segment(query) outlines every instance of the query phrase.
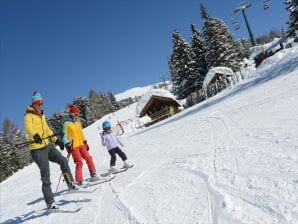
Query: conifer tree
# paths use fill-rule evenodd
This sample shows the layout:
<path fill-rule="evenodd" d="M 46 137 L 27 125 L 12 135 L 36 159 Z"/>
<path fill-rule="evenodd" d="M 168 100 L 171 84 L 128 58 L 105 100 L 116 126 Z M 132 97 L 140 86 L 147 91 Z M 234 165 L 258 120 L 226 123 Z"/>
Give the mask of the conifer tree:
<path fill-rule="evenodd" d="M 92 89 L 90 90 L 89 91 L 88 98 L 91 99 L 98 97 L 98 93 L 94 90 Z"/>
<path fill-rule="evenodd" d="M 197 88 L 199 79 L 199 73 L 195 65 L 196 61 L 194 59 L 195 55 L 191 48 L 189 44 L 184 41 L 180 36 L 179 32 L 175 31 L 172 38 L 173 44 L 173 52 L 170 58 L 169 65 L 170 68 L 171 80 L 173 84 L 173 91 L 174 95 L 176 95 L 178 99 L 182 99 L 187 97 L 190 93 L 194 92 Z"/>
<path fill-rule="evenodd" d="M 250 55 L 250 49 L 252 46 L 251 42 L 252 41 L 248 40 L 242 38 L 239 42 L 240 54 L 240 58 L 246 58 L 248 59 Z"/>
<path fill-rule="evenodd" d="M 9 142 L 12 143 L 13 143 L 18 132 L 18 128 L 17 125 L 13 124 L 11 120 L 9 118 L 5 118 L 3 122 L 3 129 L 4 139 Z"/>
<path fill-rule="evenodd" d="M 76 97 L 73 102 L 73 104 L 77 106 L 79 108 L 80 112 L 79 117 L 83 127 L 89 126 L 91 124 L 96 121 L 95 111 L 96 113 L 96 111 L 94 106 L 90 100 L 88 98 L 84 97 Z"/>
<path fill-rule="evenodd" d="M 100 119 L 103 115 L 104 117 L 104 113 L 102 109 L 102 97 L 94 90 L 90 90 L 88 95 L 90 100 L 94 106 L 95 108 L 95 115 L 96 119 Z"/>
<path fill-rule="evenodd" d="M 289 12 L 289 17 L 287 22 L 288 26 L 287 31 L 287 36 L 295 38 L 295 41 L 298 42 L 298 0 L 284 0 L 285 5 L 286 3 L 286 8 Z"/>
<path fill-rule="evenodd" d="M 109 114 L 111 111 L 112 113 L 111 108 L 111 104 L 106 94 L 102 93 L 100 93 L 101 101 L 101 110 L 103 111 L 103 115 Z"/>
<path fill-rule="evenodd" d="M 118 110 L 119 110 L 120 106 L 112 92 L 108 92 L 107 95 L 111 103 L 112 108 L 112 112 L 114 112 Z"/>
<path fill-rule="evenodd" d="M 106 103 L 106 113 L 109 114 L 107 113 L 111 113 L 115 110 L 113 110 L 113 106 L 110 98 L 108 94 L 104 94 L 104 99 Z"/>
<path fill-rule="evenodd" d="M 67 122 L 68 116 L 68 110 L 67 108 L 63 110 L 64 111 L 54 113 L 51 117 L 47 118 L 47 121 L 49 125 L 55 134 L 56 133 L 61 133 L 63 129 L 63 125 L 66 120 Z"/>
<path fill-rule="evenodd" d="M 203 34 L 205 41 L 207 49 L 206 57 L 207 65 L 208 69 L 219 66 L 223 66 L 231 68 L 234 71 L 238 71 L 240 66 L 239 62 L 243 59 L 239 57 L 239 44 L 237 44 L 232 35 L 228 30 L 226 24 L 222 20 L 215 18 L 209 16 L 206 9 L 202 3 L 201 8 L 201 14 L 203 19 L 205 20 L 203 28 Z"/>
<path fill-rule="evenodd" d="M 18 130 L 12 132 L 13 134 L 13 142 L 11 138 L 10 140 L 11 135 L 5 136 L 5 134 L 4 133 L 0 133 L 0 159 L 1 157 L 0 164 L 0 182 L 1 182 L 14 173 L 19 169 L 21 169 L 32 162 L 32 159 L 30 155 L 30 151 L 27 146 L 25 146 L 17 148 L 15 144 L 23 143 L 27 141 L 25 133 Z M 13 125 L 9 127 L 16 127 L 16 125 Z M 13 124 L 10 122 L 9 120 L 10 124 Z"/>
<path fill-rule="evenodd" d="M 194 24 L 191 24 L 192 36 L 192 49 L 195 55 L 196 67 L 199 73 L 199 84 L 200 82 L 199 89 L 200 89 L 206 74 L 208 70 L 207 67 L 207 63 L 205 58 L 207 49 L 203 38 L 198 30 L 196 29 Z"/>
<path fill-rule="evenodd" d="M 205 39 L 207 50 L 206 58 L 208 69 L 219 66 L 223 66 L 231 68 L 234 71 L 238 71 L 240 66 L 239 63 L 242 59 L 239 55 L 239 50 L 240 52 L 239 46 L 234 39 L 231 34 L 228 30 L 227 27 L 223 21 L 216 18 L 211 17 L 204 15 L 207 13 L 202 11 L 202 16 L 204 16 L 205 20 L 203 28 L 203 35 Z"/>
<path fill-rule="evenodd" d="M 209 16 L 207 12 L 207 10 L 203 4 L 201 2 L 201 8 L 200 6 L 201 11 L 201 15 L 202 19 L 206 19 L 205 20 L 209 18 Z"/>

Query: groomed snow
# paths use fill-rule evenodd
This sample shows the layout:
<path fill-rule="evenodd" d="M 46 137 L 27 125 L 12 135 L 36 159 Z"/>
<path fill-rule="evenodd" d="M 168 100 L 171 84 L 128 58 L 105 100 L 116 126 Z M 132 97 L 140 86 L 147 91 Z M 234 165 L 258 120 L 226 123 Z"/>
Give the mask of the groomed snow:
<path fill-rule="evenodd" d="M 191 224 L 196 223 L 209 224 L 237 224 L 241 223 L 262 224 L 298 224 L 298 134 L 298 50 L 297 46 L 278 52 L 274 57 L 266 60 L 256 70 L 255 76 L 223 92 L 168 119 L 142 130 L 136 130 L 128 134 L 121 136 L 129 161 L 135 165 L 132 169 L 118 175 L 112 182 L 104 184 L 92 194 L 75 194 L 57 195 L 56 200 L 62 209 L 72 209 L 82 206 L 82 210 L 74 214 L 43 214 L 45 206 L 42 198 L 41 185 L 38 168 L 34 163 L 18 172 L 0 184 L 1 190 L 0 223 L 18 223 L 55 224 L 60 223 L 129 224 L 169 224 Z M 85 131 L 90 147 L 90 151 L 96 164 L 98 173 L 106 172 L 109 162 L 109 156 L 106 150 L 101 146 L 98 127 L 104 119 L 118 120 L 124 117 L 135 117 L 135 109 L 132 104 L 129 108 L 108 116 L 88 127 Z M 60 175 L 59 167 L 51 163 L 51 177 L 53 189 L 55 189 Z M 65 183 L 61 183 L 58 192 L 66 189 Z M 88 178 L 88 170 L 84 163 L 84 174 Z M 69 160 L 72 170 L 74 170 L 73 161 Z M 118 157 L 117 166 L 123 165 Z"/>

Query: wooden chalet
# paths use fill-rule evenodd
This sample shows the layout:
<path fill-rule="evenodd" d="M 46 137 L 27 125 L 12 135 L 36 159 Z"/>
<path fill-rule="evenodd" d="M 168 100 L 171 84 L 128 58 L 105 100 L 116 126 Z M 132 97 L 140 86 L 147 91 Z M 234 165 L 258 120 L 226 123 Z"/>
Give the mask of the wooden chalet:
<path fill-rule="evenodd" d="M 148 102 L 147 103 L 144 107 L 140 114 L 140 117 L 147 115 L 151 118 L 152 121 L 148 124 L 146 126 L 167 118 L 176 113 L 180 111 L 179 109 L 180 105 L 177 101 L 172 98 L 170 98 L 162 96 L 152 95 Z"/>

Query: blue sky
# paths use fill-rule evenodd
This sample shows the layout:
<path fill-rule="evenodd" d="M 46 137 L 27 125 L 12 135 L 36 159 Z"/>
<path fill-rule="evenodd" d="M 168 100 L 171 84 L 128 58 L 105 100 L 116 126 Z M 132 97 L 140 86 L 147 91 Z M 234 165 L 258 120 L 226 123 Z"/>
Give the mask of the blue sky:
<path fill-rule="evenodd" d="M 23 129 L 23 117 L 26 108 L 31 102 L 31 95 L 34 90 L 38 90 L 44 98 L 44 109 L 47 116 L 64 109 L 76 96 L 87 96 L 90 89 L 103 92 L 111 91 L 115 94 L 122 92 L 130 88 L 146 86 L 161 81 L 162 76 L 168 77 L 169 71 L 167 62 L 172 50 L 171 34 L 176 28 L 186 40 L 190 42 L 190 24 L 194 23 L 200 30 L 203 22 L 200 16 L 200 0 L 82 0 L 1 0 L 1 53 L 0 57 L 1 85 L 1 123 L 6 116 Z M 250 24 L 255 37 L 268 33 L 273 28 L 277 29 L 286 28 L 286 20 L 288 15 L 281 0 L 272 0 L 270 10 L 263 11 L 262 0 L 254 0 L 247 13 Z M 241 13 L 234 14 L 240 25 L 240 30 L 235 31 L 231 24 L 231 15 L 237 5 L 243 1 L 231 0 L 205 0 L 204 3 L 210 15 L 224 20 L 236 38 L 249 38 Z"/>

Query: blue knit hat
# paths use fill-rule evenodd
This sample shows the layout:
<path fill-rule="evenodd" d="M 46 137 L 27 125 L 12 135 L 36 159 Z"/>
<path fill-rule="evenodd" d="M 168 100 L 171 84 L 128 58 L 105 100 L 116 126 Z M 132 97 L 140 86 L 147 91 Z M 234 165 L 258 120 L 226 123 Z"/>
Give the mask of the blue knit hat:
<path fill-rule="evenodd" d="M 32 104 L 42 104 L 43 102 L 43 100 L 41 94 L 36 91 L 34 91 L 32 97 Z"/>

